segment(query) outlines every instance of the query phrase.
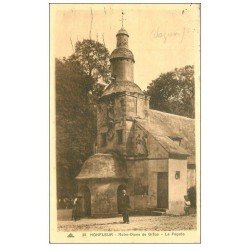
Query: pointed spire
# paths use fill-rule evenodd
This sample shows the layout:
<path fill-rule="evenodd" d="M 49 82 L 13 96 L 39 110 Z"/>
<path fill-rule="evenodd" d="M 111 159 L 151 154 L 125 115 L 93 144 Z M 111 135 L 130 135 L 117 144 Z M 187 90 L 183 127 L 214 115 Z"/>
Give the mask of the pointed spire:
<path fill-rule="evenodd" d="M 125 19 L 126 20 L 124 17 L 125 14 L 123 10 L 122 11 L 122 19 L 119 20 L 122 22 L 122 29 L 125 27 L 123 26 L 124 24 Z"/>

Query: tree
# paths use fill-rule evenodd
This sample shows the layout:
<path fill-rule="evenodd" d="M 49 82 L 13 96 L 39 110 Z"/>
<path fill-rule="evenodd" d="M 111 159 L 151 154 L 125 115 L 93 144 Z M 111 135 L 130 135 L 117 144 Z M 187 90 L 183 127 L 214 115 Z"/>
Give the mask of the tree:
<path fill-rule="evenodd" d="M 177 69 L 177 68 L 173 71 L 162 74 L 156 79 L 151 82 L 147 88 L 146 94 L 150 96 L 150 108 L 166 112 L 193 118 L 195 117 L 195 102 L 194 71 L 194 66 L 189 66 L 189 65 L 182 68 Z"/>
<path fill-rule="evenodd" d="M 103 82 L 107 82 L 110 77 L 109 52 L 103 45 L 95 41 L 89 40 L 84 40 L 81 42 L 77 42 L 75 48 L 75 53 L 68 57 L 61 60 L 56 59 L 56 67 L 55 71 L 56 77 L 56 147 L 57 169 L 57 187 L 59 196 L 69 196 L 75 191 L 74 178 L 79 172 L 83 163 L 89 156 L 93 154 L 93 148 L 96 136 L 96 107 L 97 101 L 102 93 L 104 87 Z"/>
<path fill-rule="evenodd" d="M 97 79 L 103 78 L 104 81 L 108 81 L 110 77 L 109 57 L 109 53 L 105 46 L 101 44 L 98 42 L 91 40 L 83 40 L 83 42 L 77 42 L 75 48 L 75 52 L 73 56 L 76 61 L 78 61 L 83 68 L 83 70 L 88 76 L 93 78 L 95 80 L 99 80 Z"/>

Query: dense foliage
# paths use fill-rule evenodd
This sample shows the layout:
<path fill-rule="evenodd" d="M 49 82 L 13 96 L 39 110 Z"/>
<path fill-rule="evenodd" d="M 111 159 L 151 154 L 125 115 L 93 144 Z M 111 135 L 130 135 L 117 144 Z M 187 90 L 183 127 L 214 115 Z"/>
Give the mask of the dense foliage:
<path fill-rule="evenodd" d="M 102 82 L 107 82 L 110 77 L 109 52 L 102 44 L 92 40 L 84 40 L 81 42 L 77 42 L 75 48 L 75 53 L 68 58 L 63 58 L 62 60 L 56 59 L 56 146 L 57 168 L 57 188 L 59 197 L 71 196 L 75 191 L 74 178 L 78 173 L 84 161 L 93 153 L 96 134 L 96 103 L 103 90 L 103 86 Z"/>
<path fill-rule="evenodd" d="M 177 69 L 173 71 L 162 74 L 156 79 L 151 82 L 147 88 L 146 94 L 150 96 L 150 108 L 165 112 L 171 113 L 188 117 L 193 118 L 195 117 L 195 103 L 194 96 L 195 98 L 194 77 L 194 66 L 185 66 L 185 67 Z"/>

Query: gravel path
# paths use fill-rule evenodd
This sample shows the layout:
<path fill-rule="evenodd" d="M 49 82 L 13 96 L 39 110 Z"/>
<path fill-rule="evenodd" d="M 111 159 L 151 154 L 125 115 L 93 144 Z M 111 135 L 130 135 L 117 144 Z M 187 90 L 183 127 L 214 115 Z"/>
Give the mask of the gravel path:
<path fill-rule="evenodd" d="M 58 231 L 93 231 L 97 230 L 102 231 L 121 231 L 138 230 L 142 231 L 147 230 L 153 231 L 157 230 L 159 231 L 182 230 L 196 230 L 196 215 L 191 215 L 189 216 L 130 216 L 130 224 L 122 224 L 122 217 L 108 218 L 84 218 L 75 222 L 73 221 L 58 221 Z"/>

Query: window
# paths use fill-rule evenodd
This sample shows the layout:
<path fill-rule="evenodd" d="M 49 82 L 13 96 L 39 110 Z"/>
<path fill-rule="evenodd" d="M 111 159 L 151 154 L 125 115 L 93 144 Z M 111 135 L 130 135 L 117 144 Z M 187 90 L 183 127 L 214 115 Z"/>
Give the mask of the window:
<path fill-rule="evenodd" d="M 169 138 L 175 142 L 179 143 L 177 144 L 180 145 L 181 144 L 182 138 L 177 136 L 169 136 Z"/>
<path fill-rule="evenodd" d="M 107 133 L 102 133 L 101 136 L 101 145 L 102 147 L 106 146 L 107 142 Z"/>
<path fill-rule="evenodd" d="M 176 171 L 175 175 L 175 179 L 180 179 L 180 171 Z"/>
<path fill-rule="evenodd" d="M 143 183 L 143 178 L 135 178 L 134 181 L 134 194 L 137 195 L 148 195 L 148 185 L 145 185 L 145 183 Z"/>
<path fill-rule="evenodd" d="M 117 130 L 117 140 L 118 144 L 122 144 L 123 142 L 123 130 Z"/>

